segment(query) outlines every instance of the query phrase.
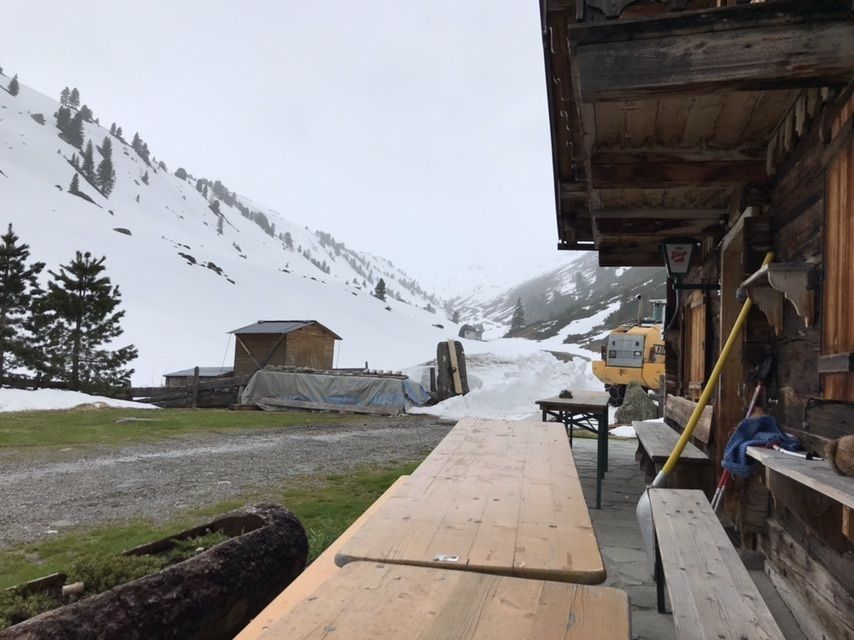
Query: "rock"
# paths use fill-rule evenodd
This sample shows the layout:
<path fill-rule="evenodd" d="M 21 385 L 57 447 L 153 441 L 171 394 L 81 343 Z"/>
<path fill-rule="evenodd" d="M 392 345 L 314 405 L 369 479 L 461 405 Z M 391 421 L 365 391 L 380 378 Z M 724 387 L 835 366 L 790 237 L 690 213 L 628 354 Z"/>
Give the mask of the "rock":
<path fill-rule="evenodd" d="M 654 419 L 658 417 L 657 407 L 654 401 L 644 389 L 637 382 L 632 382 L 627 387 L 623 403 L 617 410 L 615 416 L 618 423 L 629 424 L 633 421 L 641 421 Z"/>

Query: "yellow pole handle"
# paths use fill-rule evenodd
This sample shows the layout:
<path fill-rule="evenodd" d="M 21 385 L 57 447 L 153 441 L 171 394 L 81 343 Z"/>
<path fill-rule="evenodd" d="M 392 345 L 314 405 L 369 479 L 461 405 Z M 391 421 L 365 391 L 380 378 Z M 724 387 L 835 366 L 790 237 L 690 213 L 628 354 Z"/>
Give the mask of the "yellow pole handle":
<path fill-rule="evenodd" d="M 748 315 L 753 305 L 752 301 L 748 298 L 744 303 L 726 342 L 723 347 L 719 356 L 717 362 L 681 436 L 660 472 L 656 476 L 652 484 L 653 487 L 658 487 L 663 485 L 665 478 L 675 466 L 682 452 L 689 441 L 696 425 L 713 392 L 728 357 L 746 321 Z M 762 264 L 763 267 L 772 262 L 774 257 L 774 252 L 768 252 Z"/>

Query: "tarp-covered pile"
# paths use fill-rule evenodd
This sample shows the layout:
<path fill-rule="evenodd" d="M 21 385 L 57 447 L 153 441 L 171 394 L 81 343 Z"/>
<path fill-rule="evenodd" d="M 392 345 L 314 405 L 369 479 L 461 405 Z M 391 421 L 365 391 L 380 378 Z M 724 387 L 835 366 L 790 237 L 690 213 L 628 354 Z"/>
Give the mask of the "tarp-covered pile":
<path fill-rule="evenodd" d="M 422 386 L 403 376 L 387 376 L 364 374 L 352 374 L 318 373 L 299 371 L 262 370 L 254 374 L 241 397 L 242 404 L 253 404 L 265 410 L 274 410 L 288 408 L 326 409 L 395 415 L 403 413 L 411 407 L 424 405 L 431 398 Z"/>

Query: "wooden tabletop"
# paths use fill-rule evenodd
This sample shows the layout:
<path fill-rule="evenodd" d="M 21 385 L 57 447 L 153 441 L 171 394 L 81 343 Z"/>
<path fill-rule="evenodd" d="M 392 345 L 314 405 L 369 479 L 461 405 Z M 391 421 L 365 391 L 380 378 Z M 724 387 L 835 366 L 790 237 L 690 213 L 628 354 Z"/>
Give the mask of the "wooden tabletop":
<path fill-rule="evenodd" d="M 607 392 L 584 391 L 571 391 L 573 398 L 562 398 L 557 396 L 535 401 L 544 410 L 550 408 L 583 409 L 587 408 L 595 410 L 601 410 L 607 407 L 611 396 Z"/>
<path fill-rule="evenodd" d="M 494 640 L 498 638 L 540 640 L 546 639 L 585 640 L 628 640 L 630 636 L 628 595 L 615 589 L 410 566 L 356 562 L 344 567 L 285 615 L 274 622 L 259 636 L 259 640 L 344 640 L 434 640 L 449 638 L 460 640 Z"/>
<path fill-rule="evenodd" d="M 340 550 L 335 559 L 339 566 L 355 560 L 365 560 L 458 569 L 595 585 L 605 580 L 605 570 L 564 429 L 559 423 L 465 419 L 457 424 L 412 475 Z"/>

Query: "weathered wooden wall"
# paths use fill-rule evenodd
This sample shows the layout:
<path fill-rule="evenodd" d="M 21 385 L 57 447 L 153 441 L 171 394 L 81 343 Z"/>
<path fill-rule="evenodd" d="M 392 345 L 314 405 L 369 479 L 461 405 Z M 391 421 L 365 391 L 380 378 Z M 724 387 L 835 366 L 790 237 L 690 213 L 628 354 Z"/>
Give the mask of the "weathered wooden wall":
<path fill-rule="evenodd" d="M 315 325 L 311 325 L 286 334 L 240 334 L 235 350 L 234 375 L 244 375 L 258 371 L 258 365 L 269 366 L 303 367 L 330 370 L 333 366 L 334 346 L 335 338 L 327 331 Z"/>
<path fill-rule="evenodd" d="M 298 330 L 288 335 L 287 347 L 284 358 L 284 366 L 305 367 L 320 369 L 333 369 L 334 345 L 335 339 L 325 330 L 317 326 L 313 325 Z"/>

